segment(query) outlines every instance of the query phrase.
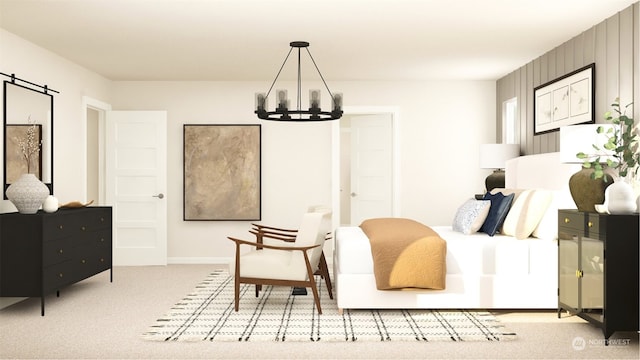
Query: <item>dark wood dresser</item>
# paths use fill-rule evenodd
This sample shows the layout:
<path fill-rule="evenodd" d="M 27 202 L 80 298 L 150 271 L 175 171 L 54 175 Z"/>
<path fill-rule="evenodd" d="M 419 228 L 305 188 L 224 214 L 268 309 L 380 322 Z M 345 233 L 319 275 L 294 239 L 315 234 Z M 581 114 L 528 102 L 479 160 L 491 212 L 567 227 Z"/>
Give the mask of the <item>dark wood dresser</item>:
<path fill-rule="evenodd" d="M 639 267 L 639 214 L 613 215 L 583 212 L 575 210 L 558 210 L 558 242 L 559 290 L 558 317 L 564 309 L 586 320 L 602 329 L 606 340 L 616 331 L 639 331 L 639 284 L 640 280 Z"/>
<path fill-rule="evenodd" d="M 60 289 L 107 270 L 111 271 L 110 280 L 113 281 L 112 258 L 112 207 L 88 207 L 76 209 L 61 209 L 53 213 L 46 213 L 42 211 L 32 215 L 13 213 L 0 214 L 0 297 L 41 297 L 41 313 L 44 317 L 46 295 L 55 291 L 59 294 Z"/>

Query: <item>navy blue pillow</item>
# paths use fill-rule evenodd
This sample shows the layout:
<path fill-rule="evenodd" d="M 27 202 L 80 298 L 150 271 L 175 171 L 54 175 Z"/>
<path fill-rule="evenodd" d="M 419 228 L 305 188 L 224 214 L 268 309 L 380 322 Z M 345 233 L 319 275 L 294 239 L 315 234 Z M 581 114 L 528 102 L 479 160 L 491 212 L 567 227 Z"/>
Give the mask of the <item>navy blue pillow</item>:
<path fill-rule="evenodd" d="M 487 233 L 489 236 L 493 236 L 497 233 L 499 228 L 502 226 L 513 201 L 515 195 L 513 193 L 505 196 L 501 192 L 495 193 L 497 194 L 486 193 L 483 199 L 492 201 L 491 202 L 489 213 L 485 221 L 479 231 Z"/>

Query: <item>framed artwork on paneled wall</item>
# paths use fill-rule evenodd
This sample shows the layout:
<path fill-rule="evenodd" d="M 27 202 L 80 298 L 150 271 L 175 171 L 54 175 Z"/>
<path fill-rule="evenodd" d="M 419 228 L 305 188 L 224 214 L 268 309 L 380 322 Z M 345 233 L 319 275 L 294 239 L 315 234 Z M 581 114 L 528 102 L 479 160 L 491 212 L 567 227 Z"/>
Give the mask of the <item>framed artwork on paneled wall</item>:
<path fill-rule="evenodd" d="M 595 88 L 595 62 L 589 65 L 534 88 L 534 135 L 557 131 L 563 126 L 585 123 L 594 123 L 595 104 L 594 100 Z"/>
<path fill-rule="evenodd" d="M 184 167 L 184 203 L 183 208 L 185 221 L 203 220 L 244 221 L 261 219 L 261 125 L 220 125 L 216 124 L 196 125 L 185 124 L 183 129 Z"/>

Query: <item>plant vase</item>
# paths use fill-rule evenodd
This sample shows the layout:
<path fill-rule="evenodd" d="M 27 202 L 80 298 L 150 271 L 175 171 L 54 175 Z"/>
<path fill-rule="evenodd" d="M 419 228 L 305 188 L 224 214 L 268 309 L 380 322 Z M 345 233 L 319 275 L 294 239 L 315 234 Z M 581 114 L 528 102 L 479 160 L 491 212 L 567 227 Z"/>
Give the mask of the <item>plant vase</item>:
<path fill-rule="evenodd" d="M 636 197 L 632 186 L 623 179 L 617 179 L 614 183 L 607 187 L 605 194 L 605 204 L 607 205 L 607 209 L 610 214 L 628 214 L 636 212 L 637 208 Z"/>
<path fill-rule="evenodd" d="M 597 204 L 602 204 L 605 200 L 605 191 L 612 182 L 605 182 L 603 178 L 594 179 L 593 176 L 594 170 L 590 168 L 583 168 L 571 176 L 569 182 L 569 187 L 571 195 L 579 211 L 588 212 L 592 212 L 596 211 L 595 206 Z"/>
<path fill-rule="evenodd" d="M 33 174 L 22 174 L 20 178 L 13 183 L 7 188 L 6 193 L 7 197 L 15 206 L 20 214 L 35 214 L 49 194 L 49 188 L 43 183 Z"/>

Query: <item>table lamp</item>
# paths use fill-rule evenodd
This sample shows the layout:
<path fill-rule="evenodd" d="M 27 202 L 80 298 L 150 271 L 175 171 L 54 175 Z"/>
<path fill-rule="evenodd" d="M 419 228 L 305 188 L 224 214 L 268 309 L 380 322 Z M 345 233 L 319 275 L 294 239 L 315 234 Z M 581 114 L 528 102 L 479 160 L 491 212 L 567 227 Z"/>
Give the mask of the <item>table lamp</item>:
<path fill-rule="evenodd" d="M 505 174 L 504 169 L 507 160 L 520 156 L 520 148 L 518 144 L 481 144 L 479 153 L 480 157 L 480 168 L 487 169 L 494 169 L 494 172 L 488 176 L 485 180 L 486 191 L 488 192 L 495 188 L 505 188 Z"/>

